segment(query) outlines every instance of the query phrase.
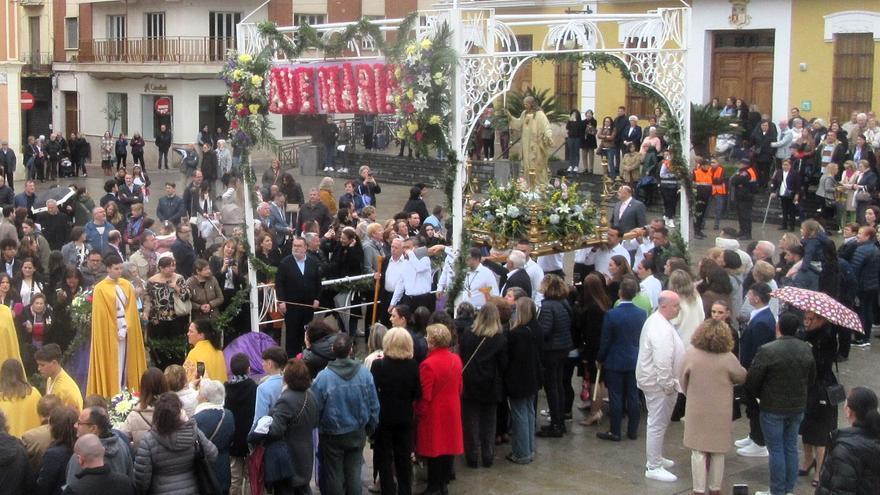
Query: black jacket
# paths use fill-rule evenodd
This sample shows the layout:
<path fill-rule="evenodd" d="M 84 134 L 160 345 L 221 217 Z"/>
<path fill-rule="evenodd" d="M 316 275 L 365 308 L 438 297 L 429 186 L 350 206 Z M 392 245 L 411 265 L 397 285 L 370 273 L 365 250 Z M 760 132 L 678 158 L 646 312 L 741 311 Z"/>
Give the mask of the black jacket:
<path fill-rule="evenodd" d="M 832 433 L 832 442 L 823 466 L 816 495 L 875 495 L 880 493 L 880 439 L 871 437 L 867 431 L 857 426 L 836 431 Z"/>
<path fill-rule="evenodd" d="M 538 326 L 542 335 L 543 347 L 543 351 L 569 351 L 574 347 L 571 335 L 572 319 L 573 311 L 567 300 L 543 299 L 538 319 Z"/>
<path fill-rule="evenodd" d="M 515 327 L 507 333 L 508 353 L 509 360 L 512 365 L 508 366 L 504 376 L 504 383 L 509 397 L 513 399 L 523 399 L 533 397 L 541 387 L 542 379 L 542 371 L 540 359 L 542 344 L 539 332 L 533 322 L 529 325 L 522 325 Z"/>
<path fill-rule="evenodd" d="M 426 205 L 424 201 L 420 196 L 422 189 L 416 186 L 410 190 L 410 196 L 404 207 L 403 212 L 410 213 L 414 212 L 419 213 L 422 223 L 429 215 L 429 213 Z"/>
<path fill-rule="evenodd" d="M 4 495 L 33 495 L 33 477 L 29 461 L 24 447 L 20 440 L 4 432 L 0 432 L 0 486 Z"/>
<path fill-rule="evenodd" d="M 41 230 L 49 245 L 52 250 L 60 250 L 64 244 L 70 241 L 70 234 L 71 228 L 70 223 L 70 219 L 67 214 L 60 212 L 54 215 L 43 213 L 37 215 L 37 223 L 41 225 Z"/>
<path fill-rule="evenodd" d="M 315 300 L 320 300 L 321 280 L 317 264 L 307 256 L 305 260 L 305 273 L 301 273 L 293 255 L 288 255 L 280 262 L 276 275 L 276 292 L 278 301 L 286 301 L 295 303 L 310 304 Z"/>
<path fill-rule="evenodd" d="M 176 262 L 177 268 L 177 272 L 184 277 L 188 278 L 192 276 L 194 272 L 194 263 L 196 259 L 196 254 L 192 245 L 178 238 L 174 242 L 170 248 Z"/>
<path fill-rule="evenodd" d="M 230 381 L 225 383 L 226 396 L 224 406 L 232 412 L 235 423 L 235 429 L 229 451 L 231 457 L 244 457 L 248 455 L 247 435 L 253 423 L 255 408 L 257 385 L 251 378 L 247 379 L 235 382 Z"/>
<path fill-rule="evenodd" d="M 749 367 L 745 387 L 752 396 L 760 399 L 760 411 L 779 414 L 798 413 L 804 411 L 807 403 L 807 391 L 816 379 L 816 368 L 810 345 L 792 336 L 784 336 L 760 347 Z"/>
<path fill-rule="evenodd" d="M 36 495 L 58 495 L 62 493 L 62 488 L 65 484 L 68 463 L 73 453 L 69 447 L 61 445 L 56 445 L 51 447 L 45 452 L 40 470 L 37 479 Z"/>
<path fill-rule="evenodd" d="M 155 139 L 155 143 L 157 147 L 160 151 L 168 151 L 172 143 L 172 134 L 170 130 L 165 130 L 158 133 Z"/>
<path fill-rule="evenodd" d="M 463 377 L 463 386 L 462 399 L 470 401 L 484 403 L 496 403 L 503 400 L 503 378 L 508 366 L 508 353 L 506 337 L 500 333 L 488 338 L 484 338 L 476 335 L 472 332 L 466 332 L 459 336 L 459 352 L 464 368 L 462 373 Z"/>
<path fill-rule="evenodd" d="M 413 359 L 394 359 L 386 357 L 380 359 L 376 359 L 371 366 L 371 371 L 377 391 L 380 406 L 379 427 L 404 426 L 412 424 L 414 416 L 413 403 L 421 397 L 421 388 L 418 362 Z"/>
<path fill-rule="evenodd" d="M 501 294 L 504 295 L 509 288 L 516 287 L 521 288 L 525 293 L 529 297 L 532 293 L 531 279 L 525 269 L 518 269 L 513 274 L 506 277 L 506 281 L 502 285 Z"/>
<path fill-rule="evenodd" d="M 266 438 L 274 440 L 280 439 L 284 441 L 288 449 L 292 463 L 292 472 L 291 485 L 296 486 L 308 485 L 311 480 L 314 456 L 313 451 L 313 430 L 317 427 L 320 414 L 317 398 L 309 389 L 304 392 L 286 389 L 281 394 L 271 411 L 273 421 Z"/>
<path fill-rule="evenodd" d="M 201 167 L 203 174 L 203 180 L 211 182 L 217 180 L 218 176 L 218 159 L 217 154 L 213 151 L 210 150 L 203 153 Z"/>
<path fill-rule="evenodd" d="M 116 473 L 111 472 L 108 467 L 103 466 L 99 468 L 92 468 L 86 469 L 76 475 L 73 481 L 67 485 L 63 493 L 65 495 L 93 495 L 97 493 L 104 493 L 118 495 L 134 495 L 135 491 L 132 481 L 129 477 Z"/>

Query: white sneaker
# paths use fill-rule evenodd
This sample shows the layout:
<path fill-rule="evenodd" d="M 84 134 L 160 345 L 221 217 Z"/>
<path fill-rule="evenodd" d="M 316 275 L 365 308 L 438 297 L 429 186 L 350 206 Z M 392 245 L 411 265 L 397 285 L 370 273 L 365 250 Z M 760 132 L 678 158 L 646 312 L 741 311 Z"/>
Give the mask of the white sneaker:
<path fill-rule="evenodd" d="M 675 462 L 672 460 L 664 458 L 661 458 L 661 463 L 663 468 L 668 469 L 669 469 L 675 466 Z"/>
<path fill-rule="evenodd" d="M 737 449 L 736 453 L 741 456 L 748 457 L 768 457 L 769 453 L 766 447 L 760 446 L 754 443 L 750 445 L 742 448 Z"/>
<path fill-rule="evenodd" d="M 736 447 L 739 448 L 747 447 L 753 443 L 752 439 L 748 436 L 744 437 L 744 438 L 737 440 L 734 442 Z"/>
<path fill-rule="evenodd" d="M 647 469 L 645 472 L 645 477 L 656 481 L 667 482 L 677 482 L 677 476 L 671 473 L 662 467 L 653 469 Z"/>
<path fill-rule="evenodd" d="M 334 171 L 334 167 L 330 166 L 331 167 L 327 167 L 327 171 L 332 172 Z"/>
<path fill-rule="evenodd" d="M 770 491 L 756 491 L 754 495 L 772 495 Z"/>

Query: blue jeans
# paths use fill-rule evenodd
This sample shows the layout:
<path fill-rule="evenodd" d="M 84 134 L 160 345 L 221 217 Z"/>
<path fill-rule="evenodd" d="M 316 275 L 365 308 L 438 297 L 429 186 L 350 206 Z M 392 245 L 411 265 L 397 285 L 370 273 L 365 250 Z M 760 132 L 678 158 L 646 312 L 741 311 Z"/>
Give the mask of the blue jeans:
<path fill-rule="evenodd" d="M 580 148 L 582 140 L 579 138 L 566 138 L 566 152 L 567 158 L 569 162 L 569 166 L 574 168 L 575 170 L 579 170 L 580 162 Z"/>
<path fill-rule="evenodd" d="M 621 437 L 621 425 L 624 409 L 626 409 L 628 422 L 627 427 L 627 434 L 631 437 L 636 437 L 640 420 L 640 406 L 639 393 L 636 381 L 635 371 L 625 371 L 603 370 L 609 398 L 610 432 Z"/>
<path fill-rule="evenodd" d="M 608 168 L 608 175 L 613 178 L 618 176 L 619 172 L 620 154 L 618 148 L 606 148 L 605 151 L 607 160 Z"/>
<path fill-rule="evenodd" d="M 511 436 L 512 454 L 517 459 L 531 459 L 535 450 L 534 442 L 535 438 L 536 417 L 535 408 L 535 396 L 522 399 L 509 399 L 511 426 Z"/>
<path fill-rule="evenodd" d="M 783 495 L 787 493 L 793 493 L 798 476 L 798 454 L 797 439 L 800 424 L 803 418 L 803 412 L 783 414 L 778 414 L 761 411 L 760 416 L 761 425 L 769 453 L 770 489 L 771 495 Z"/>
<path fill-rule="evenodd" d="M 335 143 L 331 144 L 325 143 L 324 148 L 324 155 L 323 159 L 324 167 L 333 167 L 336 155 L 336 148 Z"/>

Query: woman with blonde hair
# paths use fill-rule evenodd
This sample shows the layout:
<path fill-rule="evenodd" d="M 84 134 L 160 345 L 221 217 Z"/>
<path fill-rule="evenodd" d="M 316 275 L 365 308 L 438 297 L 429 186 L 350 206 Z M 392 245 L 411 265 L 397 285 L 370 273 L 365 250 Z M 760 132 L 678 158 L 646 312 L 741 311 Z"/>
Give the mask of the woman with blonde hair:
<path fill-rule="evenodd" d="M 371 368 L 373 363 L 377 360 L 383 359 L 384 355 L 384 347 L 383 340 L 388 330 L 386 326 L 380 323 L 375 323 L 370 327 L 369 336 L 367 340 L 367 348 L 368 354 L 364 359 L 364 365 L 369 371 Z"/>
<path fill-rule="evenodd" d="M 860 177 L 855 161 L 850 160 L 846 160 L 843 165 L 844 169 L 841 177 L 839 186 L 837 187 L 838 193 L 842 193 L 844 205 L 843 210 L 843 218 L 841 222 L 842 225 L 854 222 L 856 218 L 856 209 L 854 197 L 855 193 L 854 187 L 857 183 Z"/>
<path fill-rule="evenodd" d="M 333 190 L 334 186 L 334 180 L 330 177 L 325 177 L 320 181 L 319 188 L 319 194 L 320 200 L 327 208 L 331 217 L 335 217 L 338 211 L 338 207 Z"/>
<path fill-rule="evenodd" d="M 498 309 L 495 304 L 486 304 L 480 310 L 470 331 L 463 332 L 459 340 L 459 353 L 464 364 L 463 373 L 462 416 L 466 464 L 470 467 L 476 468 L 480 459 L 484 467 L 490 467 L 494 461 L 497 405 L 503 400 L 503 377 L 508 365 L 507 342 L 503 333 Z"/>
<path fill-rule="evenodd" d="M 411 493 L 412 475 L 412 464 L 410 460 L 412 452 L 413 420 L 413 405 L 421 396 L 421 386 L 419 376 L 419 365 L 413 358 L 413 339 L 406 329 L 398 327 L 385 331 L 383 326 L 381 330 L 375 327 L 370 337 L 371 342 L 380 332 L 384 335 L 381 339 L 381 346 L 384 350 L 384 357 L 373 362 L 371 370 L 379 399 L 380 407 L 379 423 L 374 438 L 374 465 L 379 474 L 382 493 L 395 494 Z"/>
<path fill-rule="evenodd" d="M 691 347 L 686 351 L 680 381 L 687 398 L 686 411 L 687 419 L 684 428 L 684 445 L 692 450 L 691 462 L 694 494 L 703 494 L 708 490 L 710 494 L 720 494 L 724 467 L 724 456 L 732 442 L 730 412 L 733 407 L 733 386 L 745 383 L 746 371 L 732 352 L 734 343 L 728 324 L 710 318 L 699 326 L 690 341 Z"/>
<path fill-rule="evenodd" d="M 705 313 L 702 298 L 695 288 L 693 279 L 689 272 L 677 269 L 671 273 L 668 283 L 668 288 L 680 296 L 680 310 L 677 316 L 670 322 L 677 328 L 683 342 L 689 343 L 692 335 L 700 324 L 705 318 Z"/>
<path fill-rule="evenodd" d="M 535 403 L 536 395 L 541 386 L 541 367 L 539 350 L 541 346 L 541 338 L 535 323 L 536 308 L 532 299 L 528 297 L 520 297 L 515 302 L 516 309 L 511 324 L 511 330 L 507 335 L 509 359 L 515 366 L 509 366 L 505 374 L 505 384 L 510 406 L 511 432 L 512 451 L 505 458 L 511 462 L 518 464 L 527 464 L 533 460 L 535 449 L 534 443 L 536 418 Z"/>

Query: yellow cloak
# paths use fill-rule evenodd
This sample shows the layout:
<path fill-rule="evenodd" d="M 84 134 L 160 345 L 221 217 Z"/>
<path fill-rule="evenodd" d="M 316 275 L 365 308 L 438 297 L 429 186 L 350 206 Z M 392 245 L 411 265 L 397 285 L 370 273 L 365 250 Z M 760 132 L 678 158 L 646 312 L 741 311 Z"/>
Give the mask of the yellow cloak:
<path fill-rule="evenodd" d="M 127 326 L 127 342 L 126 349 L 127 355 L 125 376 L 127 388 L 131 391 L 137 390 L 142 375 L 146 369 L 146 351 L 136 301 L 136 296 L 131 283 L 124 279 L 114 280 L 106 278 L 95 286 L 93 297 L 91 348 L 87 388 L 87 395 L 94 394 L 109 398 L 120 392 L 118 361 L 118 346 L 116 311 L 116 283 L 120 285 L 127 299 L 125 315 Z"/>
<path fill-rule="evenodd" d="M 8 359 L 12 358 L 21 362 L 20 350 L 12 312 L 10 308 L 4 304 L 0 304 L 0 363 L 4 362 Z"/>
<path fill-rule="evenodd" d="M 194 347 L 188 354 L 185 361 L 184 367 L 191 366 L 194 370 L 198 362 L 205 362 L 205 367 L 206 377 L 215 380 L 222 382 L 226 382 L 228 378 L 227 368 L 223 352 L 214 348 L 212 344 L 207 340 L 203 340 L 196 343 Z"/>

